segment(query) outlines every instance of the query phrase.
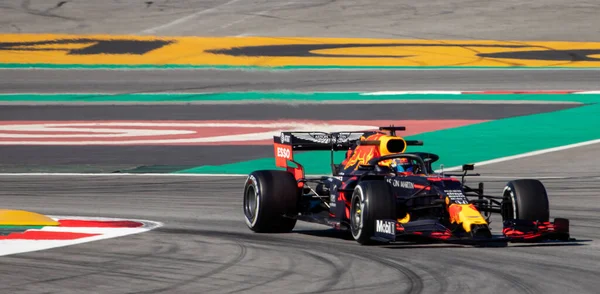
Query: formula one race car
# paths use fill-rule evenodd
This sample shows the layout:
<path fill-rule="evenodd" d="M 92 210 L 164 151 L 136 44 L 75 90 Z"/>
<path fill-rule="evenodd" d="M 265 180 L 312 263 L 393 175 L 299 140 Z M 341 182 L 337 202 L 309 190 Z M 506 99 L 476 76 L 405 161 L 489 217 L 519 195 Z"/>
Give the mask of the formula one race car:
<path fill-rule="evenodd" d="M 406 128 L 390 126 L 371 132 L 284 132 L 274 138 L 274 152 L 277 166 L 286 170 L 261 170 L 250 173 L 244 187 L 243 209 L 247 226 L 254 232 L 290 232 L 299 220 L 327 225 L 339 230 L 349 231 L 354 239 L 361 244 L 392 242 L 416 237 L 448 242 L 473 243 L 557 240 L 569 240 L 569 220 L 562 218 L 549 219 L 549 202 L 545 187 L 539 180 L 521 179 L 508 182 L 501 196 L 484 195 L 483 182 L 476 189 L 465 185 L 464 177 L 475 167 L 471 164 L 463 165 L 461 174 L 434 173 L 431 165 L 440 158 L 435 154 L 423 152 L 405 152 L 408 145 L 423 145 L 422 141 L 410 141 L 396 135 L 396 131 L 402 131 Z M 294 151 L 323 150 L 331 151 L 332 176 L 305 177 L 303 166 L 294 160 Z M 489 226 L 491 213 L 500 213 L 503 223 L 502 236 L 493 236 Z M 334 151 L 346 151 L 345 158 L 340 164 L 334 163 Z"/>

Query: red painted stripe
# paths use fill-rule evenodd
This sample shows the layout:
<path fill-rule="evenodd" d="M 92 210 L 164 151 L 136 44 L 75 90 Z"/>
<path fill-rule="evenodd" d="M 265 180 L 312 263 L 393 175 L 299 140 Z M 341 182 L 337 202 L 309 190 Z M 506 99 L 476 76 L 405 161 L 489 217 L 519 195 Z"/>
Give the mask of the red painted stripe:
<path fill-rule="evenodd" d="M 63 131 L 39 131 L 17 130 L 1 130 L 0 133 L 3 134 L 8 134 L 29 135 L 63 135 L 66 133 Z M 71 131 L 67 133 L 70 135 L 95 135 L 95 133 L 87 132 L 75 132 Z M 109 132 L 104 132 L 101 134 L 106 135 L 112 135 L 119 134 L 118 132 L 108 133 Z M 31 138 L 26 138 L 29 139 L 33 139 Z M 0 125 L 2 125 L 1 122 Z M 93 127 L 88 127 L 91 128 Z"/>
<path fill-rule="evenodd" d="M 98 228 L 102 227 L 119 228 L 131 228 L 142 227 L 143 223 L 132 221 L 108 221 L 86 220 L 75 220 L 63 219 L 58 221 L 61 227 L 94 227 Z"/>
<path fill-rule="evenodd" d="M 272 136 L 260 133 L 295 129 L 294 125 L 315 124 L 314 129 L 318 131 L 321 124 L 338 125 L 361 125 L 373 130 L 378 126 L 389 125 L 403 125 L 407 127 L 407 131 L 398 133 L 401 136 L 405 136 L 480 123 L 487 120 L 407 120 L 403 121 L 387 120 L 335 120 L 329 121 L 301 120 L 231 121 L 131 121 L 139 123 L 175 123 L 179 124 L 202 123 L 234 123 L 251 124 L 247 127 L 217 126 L 213 127 L 203 126 L 177 125 L 154 125 L 146 126 L 114 125 L 120 123 L 132 123 L 127 121 L 4 121 L 0 123 L 7 131 L 0 130 L 5 136 L 0 139 L 1 144 L 45 144 L 42 142 L 59 142 L 58 145 L 71 145 L 78 142 L 86 142 L 93 145 L 103 145 L 107 142 L 117 145 L 270 145 L 274 142 Z M 178 134 L 143 132 L 131 133 L 131 129 L 144 130 L 163 131 L 174 130 L 192 132 L 184 134 Z M 71 137 L 73 135 L 85 135 L 87 130 L 92 130 L 98 128 L 106 128 L 111 130 L 109 135 L 99 133 L 88 136 Z M 9 129 L 13 126 L 18 129 L 28 125 L 46 125 L 48 132 L 33 130 L 27 130 Z M 194 139 L 210 138 L 216 136 L 227 136 L 218 142 L 195 142 Z M 243 141 L 228 141 L 227 138 L 247 134 L 252 134 Z M 27 135 L 49 135 L 33 138 L 11 137 L 16 134 Z M 80 129 L 75 132 L 61 131 L 59 126 Z M 276 127 L 270 123 L 284 123 L 281 127 Z M 91 124 L 88 126 L 76 126 L 81 123 Z M 54 135 L 63 135 L 59 138 L 51 137 Z M 123 136 L 110 136 L 118 133 Z"/>
<path fill-rule="evenodd" d="M 12 233 L 6 236 L 0 236 L 0 240 L 72 240 L 101 235 L 99 234 L 91 234 L 81 233 L 67 232 L 63 232 L 43 231 L 32 230 L 22 233 Z"/>

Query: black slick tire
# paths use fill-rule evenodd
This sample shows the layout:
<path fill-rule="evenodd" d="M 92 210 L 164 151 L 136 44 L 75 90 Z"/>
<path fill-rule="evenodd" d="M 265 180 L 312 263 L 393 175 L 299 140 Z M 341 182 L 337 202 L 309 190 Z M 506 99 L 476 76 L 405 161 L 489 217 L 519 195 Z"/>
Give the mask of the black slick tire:
<path fill-rule="evenodd" d="M 353 237 L 357 242 L 363 245 L 371 245 L 380 243 L 371 239 L 374 235 L 376 222 L 377 219 L 396 219 L 396 205 L 395 198 L 389 185 L 383 181 L 365 181 L 357 184 L 352 194 L 350 212 L 350 230 Z"/>
<path fill-rule="evenodd" d="M 297 206 L 299 191 L 296 180 L 292 174 L 286 171 L 272 170 L 262 170 L 252 172 L 246 180 L 244 187 L 243 210 L 245 223 L 252 231 L 260 233 L 283 233 L 292 231 L 296 224 Z"/>
<path fill-rule="evenodd" d="M 529 179 L 520 179 L 508 182 L 504 189 L 501 213 L 503 221 L 512 220 L 521 220 L 545 222 L 549 221 L 549 201 L 547 192 L 544 186 L 539 180 Z"/>

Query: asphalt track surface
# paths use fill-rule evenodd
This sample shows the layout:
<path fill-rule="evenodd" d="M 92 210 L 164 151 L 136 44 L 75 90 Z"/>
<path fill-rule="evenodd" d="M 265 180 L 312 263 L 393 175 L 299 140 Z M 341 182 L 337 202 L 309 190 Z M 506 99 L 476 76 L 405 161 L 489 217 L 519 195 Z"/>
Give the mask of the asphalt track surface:
<path fill-rule="evenodd" d="M 148 233 L 39 252 L 3 257 L 0 261 L 0 291 L 14 293 L 72 293 L 89 292 L 112 293 L 268 293 L 341 293 L 370 291 L 376 293 L 595 293 L 600 288 L 599 221 L 600 203 L 598 199 L 600 171 L 597 159 L 600 147 L 594 145 L 477 168 L 482 174 L 507 178 L 483 178 L 489 191 L 499 193 L 509 177 L 559 177 L 542 179 L 550 193 L 551 215 L 570 218 L 572 222 L 572 235 L 581 241 L 574 245 L 512 246 L 505 248 L 476 248 L 440 245 L 406 245 L 364 248 L 317 225 L 299 224 L 294 233 L 282 235 L 262 235 L 250 233 L 241 219 L 241 198 L 242 178 L 138 177 L 0 177 L 0 197 L 3 207 L 57 214 L 143 218 L 165 222 L 165 227 Z M 468 0 L 446 1 L 338 1 L 252 1 L 224 0 L 202 1 L 61 1 L 29 0 L 0 4 L 0 30 L 4 33 L 48 33 L 249 36 L 356 37 L 380 38 L 600 41 L 597 28 L 600 23 L 597 1 L 541 0 L 534 3 L 512 0 L 492 3 Z M 456 90 L 549 90 L 558 89 L 597 90 L 598 72 L 581 70 L 491 71 L 301 71 L 263 72 L 199 70 L 173 71 L 104 71 L 0 70 L 0 91 L 5 93 L 56 92 L 94 92 L 127 93 L 136 92 L 282 90 L 305 91 Z M 497 233 L 499 224 L 497 220 L 491 225 Z"/>
<path fill-rule="evenodd" d="M 68 1 L 26 0 L 22 1 L 11 1 L 0 5 L 0 31 L 16 33 L 135 34 L 178 36 L 184 35 L 243 36 L 361 37 L 373 38 L 422 39 L 463 39 L 600 41 L 597 28 L 600 22 L 597 16 L 599 5 L 595 0 L 579 0 L 567 2 L 559 0 L 543 0 L 527 3 L 517 0 L 509 0 L 491 3 L 469 0 L 438 0 L 419 2 L 403 0 L 356 0 L 352 1 L 318 0 L 285 1 L 273 0 L 210 0 L 100 1 L 90 0 Z"/>
<path fill-rule="evenodd" d="M 454 90 L 459 91 L 498 90 L 597 90 L 600 71 L 580 69 L 574 70 L 448 70 L 361 70 L 354 71 L 344 70 L 255 71 L 251 70 L 129 70 L 122 71 L 110 70 L 54 70 L 0 69 L 0 93 L 135 93 L 158 92 L 207 92 L 230 91 L 300 91 L 304 92 L 323 91 L 392 91 Z"/>
<path fill-rule="evenodd" d="M 570 217 L 572 235 L 578 241 L 561 244 L 513 244 L 503 248 L 479 248 L 455 245 L 402 243 L 390 246 L 365 247 L 323 226 L 300 222 L 291 234 L 256 234 L 249 231 L 243 222 L 241 210 L 241 191 L 244 178 L 199 177 L 71 177 L 67 176 L 35 177 L 2 176 L 2 203 L 7 208 L 27 208 L 49 214 L 68 214 L 140 218 L 164 222 L 164 227 L 142 234 L 44 251 L 3 257 L 0 261 L 0 291 L 15 293 L 68 293 L 76 291 L 111 293 L 343 293 L 355 291 L 378 293 L 596 293 L 600 286 L 599 225 L 600 204 L 597 200 L 600 176 L 600 166 L 590 162 L 589 157 L 600 152 L 600 144 L 481 167 L 477 171 L 489 177 L 482 178 L 489 193 L 498 194 L 508 179 L 540 176 L 547 187 L 551 203 L 551 217 Z M 498 233 L 500 223 L 496 217 L 491 226 Z M 568 157 L 571 164 L 554 167 Z"/>

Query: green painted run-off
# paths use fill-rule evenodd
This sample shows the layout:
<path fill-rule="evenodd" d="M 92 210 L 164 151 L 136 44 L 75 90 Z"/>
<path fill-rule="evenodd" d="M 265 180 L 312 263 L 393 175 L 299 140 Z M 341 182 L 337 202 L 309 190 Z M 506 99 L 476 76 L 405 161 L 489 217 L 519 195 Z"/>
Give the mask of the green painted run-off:
<path fill-rule="evenodd" d="M 441 159 L 433 167 L 437 169 L 440 163 L 447 167 L 452 167 L 467 163 L 473 163 L 550 148 L 593 140 L 600 138 L 600 105 L 596 104 L 555 112 L 503 119 L 461 127 L 420 134 L 405 137 L 410 140 L 424 140 L 424 146 L 410 148 L 406 151 L 425 151 L 439 154 Z M 217 166 L 206 166 L 180 171 L 182 173 L 219 173 L 245 174 L 257 169 L 274 168 L 274 158 L 265 158 Z M 329 152 L 306 152 L 295 156 L 296 160 L 305 166 L 307 174 L 330 174 Z M 336 162 L 341 162 L 344 153 L 340 152 L 336 158 Z"/>
<path fill-rule="evenodd" d="M 45 226 L 19 226 L 9 225 L 11 226 L 4 225 L 0 225 L 0 236 L 5 236 L 9 235 L 13 233 L 19 233 L 24 232 L 28 230 L 38 230 L 43 228 Z"/>
<path fill-rule="evenodd" d="M 496 100 L 500 99 L 511 100 L 524 99 L 528 100 L 567 101 L 586 103 L 582 106 L 555 112 L 508 118 L 450 129 L 431 132 L 405 137 L 410 140 L 421 140 L 425 142 L 424 146 L 410 148 L 408 151 L 425 151 L 440 154 L 440 159 L 433 167 L 437 169 L 442 164 L 447 167 L 458 166 L 465 163 L 473 163 L 545 149 L 594 140 L 600 138 L 600 105 L 600 95 L 560 95 L 556 94 L 548 95 L 535 95 L 531 94 L 521 95 L 419 95 L 423 100 L 438 99 Z M 264 158 L 216 166 L 205 166 L 179 171 L 179 173 L 235 174 L 245 174 L 258 169 L 274 169 L 274 158 Z M 295 154 L 295 159 L 306 167 L 306 174 L 330 174 L 329 152 L 305 152 Z M 342 151 L 336 154 L 336 162 L 341 162 L 344 155 Z M 388 99 L 403 99 L 411 95 L 386 97 Z M 376 96 L 382 98 L 386 96 Z"/>
<path fill-rule="evenodd" d="M 252 101 L 275 102 L 316 102 L 339 101 L 413 101 L 417 100 L 422 101 L 444 100 L 461 101 L 541 101 L 564 102 L 594 103 L 599 100 L 600 94 L 455 94 L 416 94 L 378 95 L 366 95 L 369 93 L 353 92 L 319 92 L 315 93 L 283 92 L 219 92 L 217 93 L 129 93 L 125 94 L 115 93 L 84 93 L 62 94 L 29 93 L 9 94 L 0 94 L 0 101 L 9 102 L 94 102 L 216 102 L 247 102 Z"/>

